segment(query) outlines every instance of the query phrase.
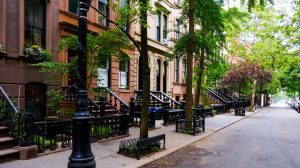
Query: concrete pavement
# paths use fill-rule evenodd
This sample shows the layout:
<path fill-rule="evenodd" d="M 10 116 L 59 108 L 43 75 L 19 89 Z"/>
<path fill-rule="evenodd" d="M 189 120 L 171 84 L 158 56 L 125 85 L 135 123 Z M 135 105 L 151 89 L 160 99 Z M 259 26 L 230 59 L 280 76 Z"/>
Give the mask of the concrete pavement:
<path fill-rule="evenodd" d="M 226 114 L 218 115 L 214 117 L 206 119 L 206 132 L 198 134 L 197 136 L 175 133 L 175 125 L 171 125 L 166 127 L 161 125 L 162 121 L 156 122 L 156 126 L 160 126 L 162 128 L 150 131 L 148 136 L 157 135 L 164 133 L 166 134 L 166 150 L 138 160 L 121 155 L 117 154 L 118 149 L 120 141 L 123 140 L 133 138 L 137 138 L 139 133 L 139 128 L 136 127 L 130 128 L 130 132 L 131 136 L 115 140 L 105 142 L 101 143 L 96 143 L 92 144 L 92 150 L 94 154 L 96 159 L 97 167 L 110 168 L 117 168 L 124 167 L 128 168 L 139 167 L 151 162 L 175 151 L 201 139 L 221 129 L 241 120 L 245 118 L 240 116 L 236 116 L 232 113 L 228 113 Z M 0 164 L 0 168 L 64 168 L 66 167 L 68 162 L 68 158 L 71 154 L 71 150 L 68 150 L 60 152 L 46 155 L 33 159 L 29 160 L 19 160 L 11 162 Z M 246 117 L 252 114 L 247 112 Z"/>
<path fill-rule="evenodd" d="M 277 104 L 277 105 L 265 108 L 260 112 L 244 120 L 219 131 L 219 132 L 186 147 L 148 165 L 144 168 L 162 167 L 167 168 L 171 167 L 178 168 L 191 168 L 195 167 L 208 168 L 218 168 L 216 167 L 228 168 L 300 168 L 300 114 L 283 104 Z"/>

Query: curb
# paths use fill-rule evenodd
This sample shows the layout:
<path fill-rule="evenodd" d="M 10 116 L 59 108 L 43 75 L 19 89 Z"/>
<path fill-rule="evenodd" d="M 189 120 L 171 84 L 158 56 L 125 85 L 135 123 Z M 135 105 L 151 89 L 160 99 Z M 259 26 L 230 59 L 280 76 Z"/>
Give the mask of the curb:
<path fill-rule="evenodd" d="M 208 137 L 211 135 L 220 131 L 247 118 L 259 112 L 265 108 L 262 108 L 258 110 L 254 112 L 253 112 L 247 116 L 245 116 L 242 118 L 227 125 L 216 129 L 217 130 L 210 131 L 205 134 L 201 135 L 194 139 L 179 146 L 177 146 L 174 148 L 168 148 L 168 149 L 153 155 L 148 157 L 146 157 L 142 160 L 140 160 L 136 163 L 129 165 L 128 165 L 123 168 L 139 168 L 157 160 L 160 159 L 165 156 L 175 152 L 181 149 L 198 141 Z"/>

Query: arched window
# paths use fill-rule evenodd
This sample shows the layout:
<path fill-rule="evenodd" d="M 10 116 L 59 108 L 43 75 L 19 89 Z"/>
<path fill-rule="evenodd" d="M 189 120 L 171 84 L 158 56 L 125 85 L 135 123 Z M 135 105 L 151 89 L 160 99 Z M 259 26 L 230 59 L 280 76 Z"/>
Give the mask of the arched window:
<path fill-rule="evenodd" d="M 25 43 L 34 44 L 38 45 L 44 48 L 45 48 L 45 34 L 46 28 L 45 24 L 46 16 L 46 2 L 43 0 L 25 0 Z"/>

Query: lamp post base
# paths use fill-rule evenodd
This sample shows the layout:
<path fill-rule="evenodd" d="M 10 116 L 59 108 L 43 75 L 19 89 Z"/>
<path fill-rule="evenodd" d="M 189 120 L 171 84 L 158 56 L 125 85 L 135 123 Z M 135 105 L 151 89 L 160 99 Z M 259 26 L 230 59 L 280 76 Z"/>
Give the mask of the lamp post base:
<path fill-rule="evenodd" d="M 69 157 L 69 159 L 68 168 L 96 168 L 96 163 L 94 159 L 94 157 L 90 158 L 85 158 L 84 162 L 82 159 L 78 159 Z"/>

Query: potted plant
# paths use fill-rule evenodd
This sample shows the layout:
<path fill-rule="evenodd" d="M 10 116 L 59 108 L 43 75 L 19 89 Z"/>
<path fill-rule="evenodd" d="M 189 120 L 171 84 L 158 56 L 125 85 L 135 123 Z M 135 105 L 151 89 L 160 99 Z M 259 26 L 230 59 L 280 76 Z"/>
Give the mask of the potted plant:
<path fill-rule="evenodd" d="M 24 48 L 24 54 L 27 61 L 31 63 L 38 63 L 47 61 L 51 60 L 51 57 L 48 51 L 43 49 L 39 46 L 38 45 L 34 45 L 26 44 Z"/>

